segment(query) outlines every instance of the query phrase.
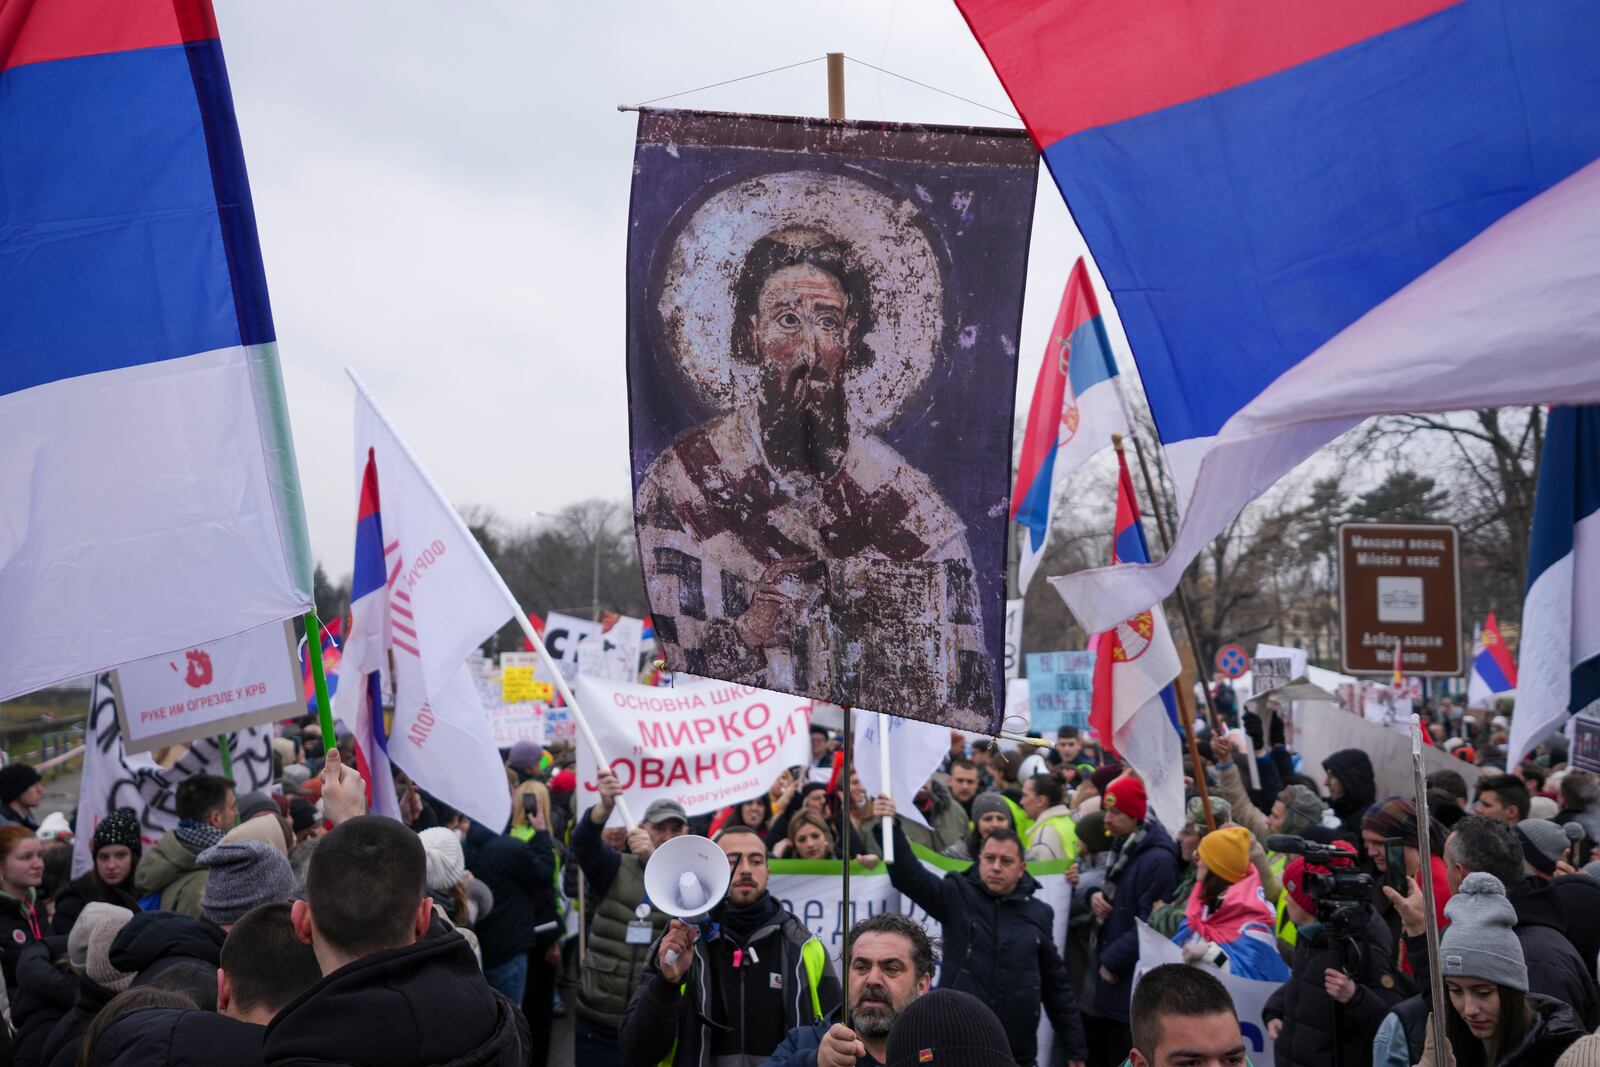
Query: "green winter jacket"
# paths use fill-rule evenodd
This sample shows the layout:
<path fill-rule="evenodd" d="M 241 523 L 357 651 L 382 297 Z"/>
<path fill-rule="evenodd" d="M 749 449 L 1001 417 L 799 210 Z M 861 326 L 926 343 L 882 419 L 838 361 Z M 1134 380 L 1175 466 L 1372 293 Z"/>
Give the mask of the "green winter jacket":
<path fill-rule="evenodd" d="M 177 839 L 175 831 L 169 831 L 156 845 L 141 858 L 135 874 L 135 885 L 141 897 L 160 892 L 160 909 L 201 918 L 201 903 L 208 871 L 197 864 L 197 855 Z"/>

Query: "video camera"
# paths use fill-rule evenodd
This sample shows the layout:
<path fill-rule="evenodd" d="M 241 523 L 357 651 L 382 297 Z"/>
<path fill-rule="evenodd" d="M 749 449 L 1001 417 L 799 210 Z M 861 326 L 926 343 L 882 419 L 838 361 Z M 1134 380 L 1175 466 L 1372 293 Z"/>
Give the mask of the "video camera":
<path fill-rule="evenodd" d="M 1292 835 L 1271 835 L 1266 842 L 1266 847 L 1275 852 L 1305 856 L 1307 863 L 1329 868 L 1329 873 L 1306 872 L 1305 890 L 1317 903 L 1316 917 L 1330 937 L 1357 943 L 1364 942 L 1368 922 L 1372 914 L 1377 881 L 1369 874 L 1356 870 L 1357 856 L 1347 851 Z"/>

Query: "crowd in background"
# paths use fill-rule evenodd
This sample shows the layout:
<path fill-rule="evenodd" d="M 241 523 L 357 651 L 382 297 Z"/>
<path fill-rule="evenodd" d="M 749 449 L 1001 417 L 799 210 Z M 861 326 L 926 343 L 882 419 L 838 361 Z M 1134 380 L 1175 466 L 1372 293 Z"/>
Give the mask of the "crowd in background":
<path fill-rule="evenodd" d="M 546 1063 L 553 1017 L 574 1013 L 575 1062 L 586 1067 L 662 1064 L 893 1064 L 898 1020 L 920 1019 L 919 1041 L 1001 1037 L 1011 1064 L 1053 1063 L 1035 1036 L 1047 1018 L 1064 1062 L 1109 1067 L 1146 1058 L 1132 991 L 1141 921 L 1180 946 L 1188 970 L 1278 983 L 1263 1016 L 1280 1065 L 1431 1063 L 1429 1011 L 1444 1012 L 1459 1063 L 1550 1064 L 1600 1025 L 1600 779 L 1567 765 L 1560 737 L 1517 766 L 1502 767 L 1507 721 L 1447 702 L 1423 707 L 1436 744 L 1479 765 L 1475 790 L 1450 770 L 1430 776 L 1428 854 L 1412 797 L 1379 796 L 1369 755 L 1349 748 L 1310 768 L 1286 745 L 1280 716 L 1240 713 L 1224 685 L 1215 696 L 1226 724 L 1242 726 L 1250 751 L 1198 720 L 1209 807 L 1194 779 L 1181 827 L 1156 820 L 1141 779 L 1070 726 L 1044 744 L 1011 747 L 952 733 L 949 755 L 916 795 L 917 821 L 844 775 L 838 738 L 814 725 L 810 765 L 787 769 L 767 791 L 720 811 L 692 816 L 670 799 L 652 802 L 632 829 L 615 820 L 616 778 L 581 789 L 571 747 L 518 744 L 504 754 L 513 810 L 508 826 L 482 827 L 398 775 L 403 820 L 369 817 L 349 738 L 327 749 L 314 720 L 282 725 L 273 741 L 275 786 L 240 796 L 226 778 L 197 774 L 176 785 L 176 827 L 147 845 L 138 812 L 120 807 L 89 828 L 93 866 L 71 878 L 72 824 L 59 814 L 36 822 L 43 784 L 25 763 L 0 768 L 0 949 L 9 1061 L 20 1065 L 253 1063 Z M 900 894 L 941 924 L 937 940 L 904 915 L 876 914 L 852 930 L 849 1027 L 841 1021 L 841 961 L 768 891 L 769 858 L 843 859 L 886 872 Z M 684 925 L 650 904 L 644 874 L 656 848 L 686 832 L 712 837 L 730 862 L 730 890 L 703 925 Z M 1430 1004 L 1422 881 L 1432 886 L 1450 1003 Z M 1044 860 L 1067 873 L 1072 899 L 1064 940 L 1027 864 Z M 912 1008 L 931 988 L 951 994 L 938 1014 Z M 885 834 L 895 836 L 894 863 L 883 864 Z"/>

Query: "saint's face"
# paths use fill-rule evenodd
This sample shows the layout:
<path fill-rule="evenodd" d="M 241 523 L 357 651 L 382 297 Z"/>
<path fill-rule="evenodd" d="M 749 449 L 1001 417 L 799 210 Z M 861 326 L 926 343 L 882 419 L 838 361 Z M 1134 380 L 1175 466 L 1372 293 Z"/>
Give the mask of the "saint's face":
<path fill-rule="evenodd" d="M 827 476 L 841 463 L 847 436 L 844 373 L 854 322 L 849 316 L 846 296 L 838 277 L 808 263 L 781 268 L 766 279 L 760 291 L 751 328 L 761 374 L 760 412 L 763 444 L 770 460 L 785 470 L 808 469 Z"/>

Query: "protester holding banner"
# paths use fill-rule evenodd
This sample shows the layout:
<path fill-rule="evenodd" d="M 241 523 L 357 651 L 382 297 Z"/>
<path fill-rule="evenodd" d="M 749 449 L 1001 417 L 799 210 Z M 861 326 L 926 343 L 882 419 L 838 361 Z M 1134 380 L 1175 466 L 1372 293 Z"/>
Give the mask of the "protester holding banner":
<path fill-rule="evenodd" d="M 651 946 L 666 928 L 668 916 L 645 903 L 644 870 L 652 849 L 687 830 L 687 814 L 673 801 L 657 801 L 644 811 L 643 825 L 628 832 L 628 852 L 620 852 L 601 840 L 602 831 L 623 789 L 614 774 L 598 775 L 599 800 L 574 826 L 570 849 L 599 904 L 591 914 L 589 940 L 581 969 L 577 1005 L 576 1050 L 579 1061 L 599 1067 L 626 1067 L 619 1039 L 631 998 L 642 979 L 651 954 Z"/>
<path fill-rule="evenodd" d="M 840 987 L 821 941 L 767 891 L 769 874 L 765 844 L 747 828 L 725 829 L 715 841 L 727 856 L 732 873 L 726 896 L 708 912 L 710 937 L 676 918 L 654 946 L 644 977 L 631 1000 L 619 1039 L 626 1062 L 687 1067 L 707 1063 L 752 1063 L 766 1057 L 796 1028 L 810 1027 L 829 1017 L 840 1004 Z"/>
<path fill-rule="evenodd" d="M 1033 1067 L 1038 1058 L 1037 1034 L 1042 1007 L 1071 1065 L 1082 1067 L 1089 1053 L 1076 998 L 1054 938 L 1052 907 L 1033 897 L 1040 885 L 1025 869 L 1024 846 L 1014 830 L 998 829 L 985 836 L 976 863 L 965 871 L 936 876 L 921 864 L 899 827 L 892 798 L 879 797 L 874 810 L 895 833 L 895 861 L 888 866 L 892 885 L 943 925 L 943 958 L 938 987 L 972 993 L 1000 1017 L 1019 1067 Z"/>

